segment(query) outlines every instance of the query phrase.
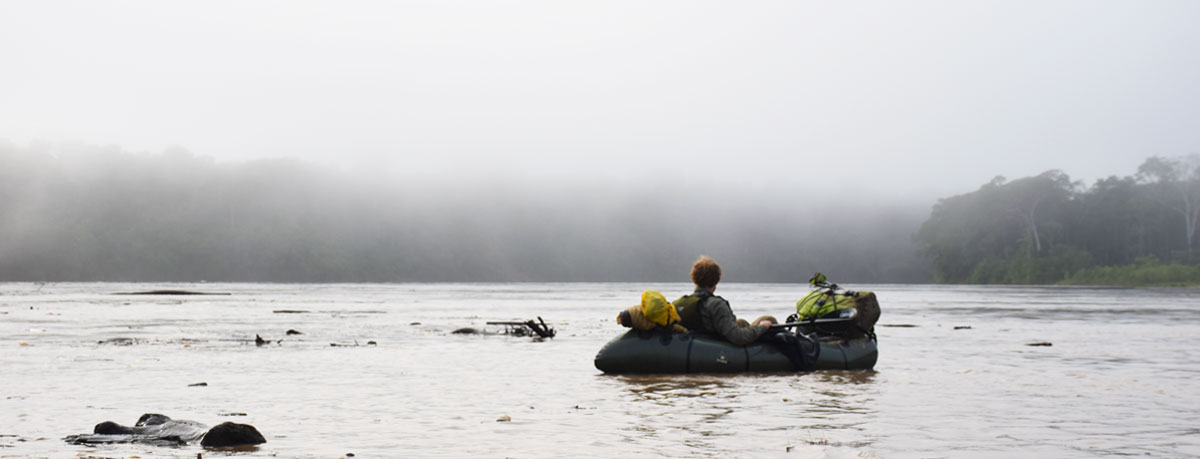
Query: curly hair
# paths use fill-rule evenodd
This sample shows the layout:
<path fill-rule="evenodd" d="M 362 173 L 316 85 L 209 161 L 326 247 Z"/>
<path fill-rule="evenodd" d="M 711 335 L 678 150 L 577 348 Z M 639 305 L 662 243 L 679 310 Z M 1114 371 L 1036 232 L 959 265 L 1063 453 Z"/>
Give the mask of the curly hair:
<path fill-rule="evenodd" d="M 719 282 L 721 278 L 721 269 L 717 263 L 710 257 L 702 255 L 694 263 L 691 270 L 691 278 L 696 286 L 709 289 L 713 289 Z"/>

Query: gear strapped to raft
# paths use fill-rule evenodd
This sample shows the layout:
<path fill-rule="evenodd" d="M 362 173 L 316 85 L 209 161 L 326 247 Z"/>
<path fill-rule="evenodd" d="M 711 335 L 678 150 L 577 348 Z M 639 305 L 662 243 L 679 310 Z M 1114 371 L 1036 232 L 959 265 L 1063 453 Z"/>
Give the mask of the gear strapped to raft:
<path fill-rule="evenodd" d="M 757 341 L 775 345 L 780 352 L 785 355 L 797 371 L 811 371 L 820 357 L 821 348 L 817 340 L 808 335 L 788 332 L 784 330 L 769 330 L 757 340 Z"/>
<path fill-rule="evenodd" d="M 815 333 L 821 336 L 835 336 L 847 338 L 867 337 L 876 340 L 873 328 L 880 315 L 880 309 L 875 293 L 868 291 L 857 291 L 843 290 L 836 284 L 828 282 L 826 276 L 818 272 L 809 280 L 813 291 L 796 303 L 797 313 L 787 317 L 787 323 L 780 326 L 795 327 L 805 333 Z"/>

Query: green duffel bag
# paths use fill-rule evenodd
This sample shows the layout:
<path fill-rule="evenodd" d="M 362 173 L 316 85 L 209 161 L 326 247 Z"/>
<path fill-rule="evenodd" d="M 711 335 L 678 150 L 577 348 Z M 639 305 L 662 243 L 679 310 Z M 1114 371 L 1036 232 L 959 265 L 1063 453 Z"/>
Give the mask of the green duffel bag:
<path fill-rule="evenodd" d="M 873 335 L 873 329 L 880 316 L 880 309 L 875 293 L 868 291 L 841 291 L 836 284 L 827 283 L 824 275 L 817 273 L 809 282 L 815 289 L 796 303 L 797 312 L 796 316 L 799 321 L 813 321 L 814 323 L 804 327 L 807 331 L 848 337 L 852 338 Z"/>

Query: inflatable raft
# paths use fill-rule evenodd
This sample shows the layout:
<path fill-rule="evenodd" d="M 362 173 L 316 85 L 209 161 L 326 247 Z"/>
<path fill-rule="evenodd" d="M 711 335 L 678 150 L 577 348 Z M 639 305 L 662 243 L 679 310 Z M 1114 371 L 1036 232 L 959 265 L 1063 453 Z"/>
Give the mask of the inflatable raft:
<path fill-rule="evenodd" d="M 597 369 L 609 374 L 643 373 L 719 373 L 796 371 L 788 358 L 772 344 L 755 343 L 741 348 L 716 338 L 690 334 L 669 334 L 642 332 L 631 330 L 609 342 L 598 352 L 594 362 Z M 876 340 L 866 337 L 846 340 L 831 337 L 818 340 L 820 349 L 814 370 L 842 370 L 871 369 L 875 365 L 878 353 Z"/>

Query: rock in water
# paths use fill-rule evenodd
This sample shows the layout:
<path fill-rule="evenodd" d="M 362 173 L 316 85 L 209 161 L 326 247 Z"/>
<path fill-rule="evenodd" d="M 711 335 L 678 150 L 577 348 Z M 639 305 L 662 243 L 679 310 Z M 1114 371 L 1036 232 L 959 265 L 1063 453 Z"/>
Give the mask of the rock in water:
<path fill-rule="evenodd" d="M 179 446 L 198 441 L 202 446 L 217 447 L 242 446 L 256 445 L 267 442 L 261 433 L 251 425 L 226 422 L 210 429 L 203 424 L 194 421 L 182 420 L 174 420 L 164 415 L 148 413 L 142 416 L 134 426 L 124 426 L 111 421 L 106 421 L 96 425 L 92 434 L 72 435 L 64 438 L 68 443 L 87 445 L 119 443 L 136 443 L 160 446 Z"/>
<path fill-rule="evenodd" d="M 207 432 L 201 441 L 201 445 L 207 447 L 222 447 L 244 445 L 253 445 L 265 443 L 266 440 L 256 428 L 247 424 L 240 424 L 229 422 L 224 422 L 214 427 Z"/>

